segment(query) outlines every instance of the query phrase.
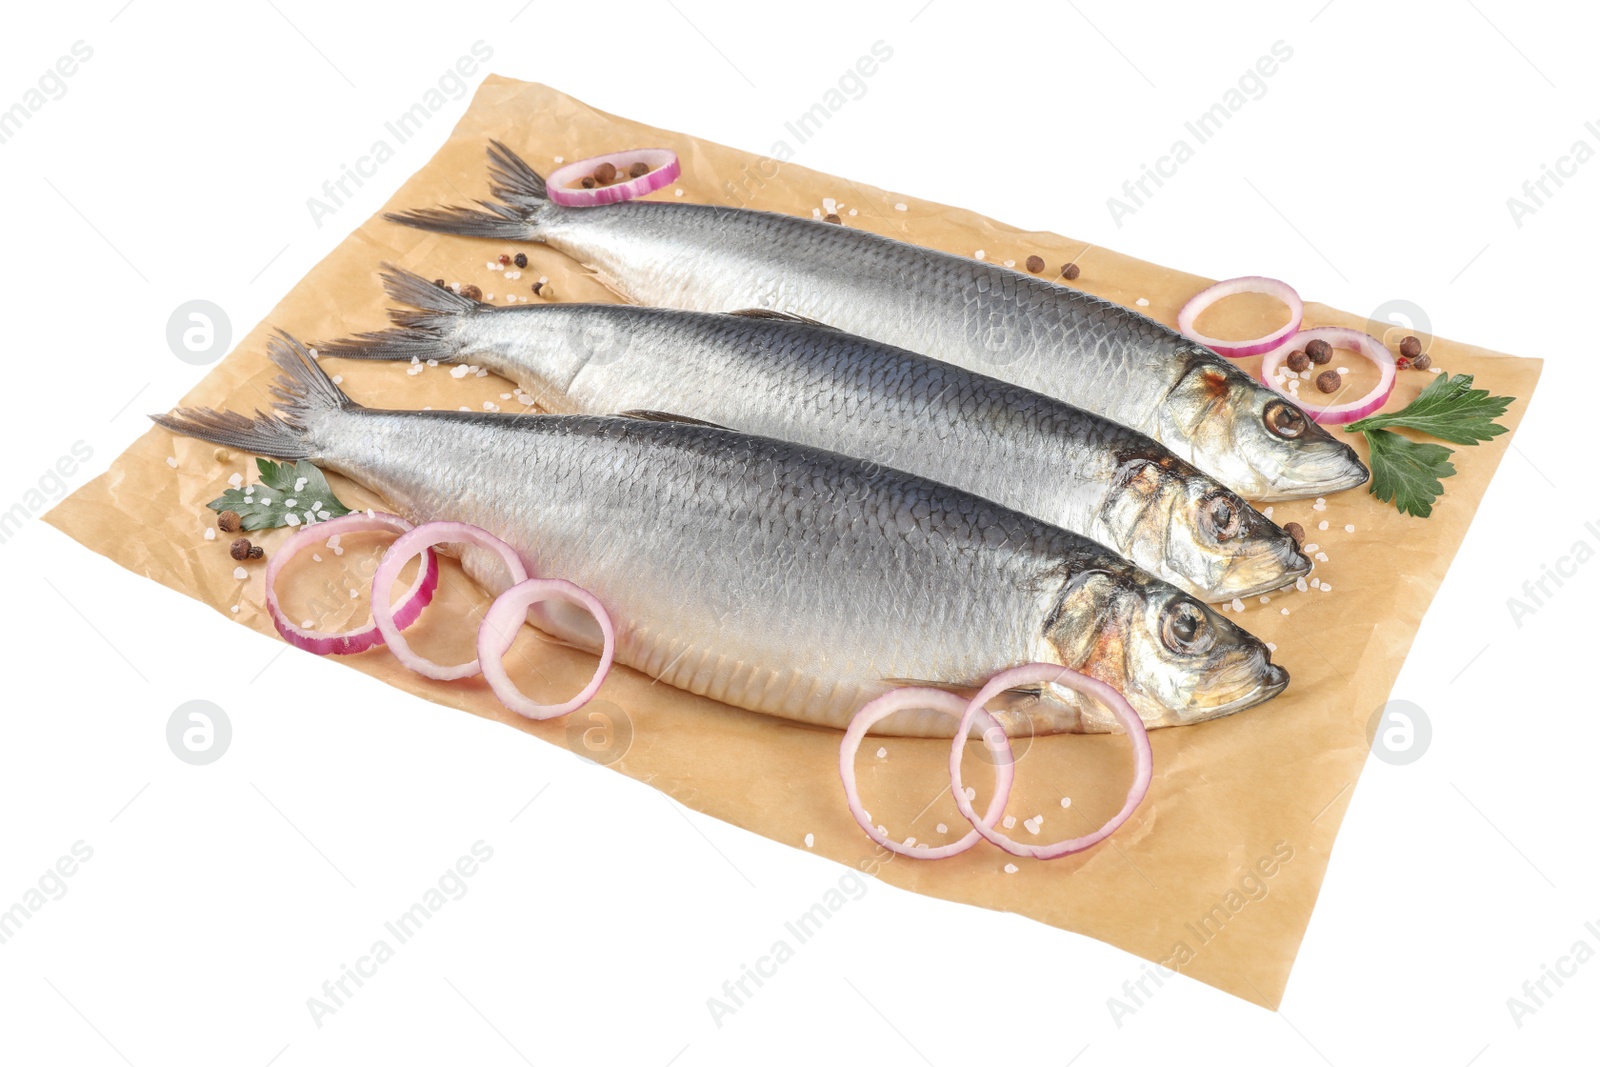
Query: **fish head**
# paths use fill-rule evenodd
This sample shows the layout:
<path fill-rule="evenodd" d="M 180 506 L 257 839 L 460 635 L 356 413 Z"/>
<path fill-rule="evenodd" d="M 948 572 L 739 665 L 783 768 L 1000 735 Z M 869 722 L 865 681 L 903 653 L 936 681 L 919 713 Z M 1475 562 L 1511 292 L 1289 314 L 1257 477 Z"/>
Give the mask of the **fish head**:
<path fill-rule="evenodd" d="M 1277 589 L 1308 573 L 1313 566 L 1291 537 L 1235 493 L 1169 453 L 1153 456 L 1124 452 L 1098 516 L 1109 543 L 1142 568 L 1203 599 L 1213 601 L 1255 595 Z"/>
<path fill-rule="evenodd" d="M 1287 670 L 1271 662 L 1269 651 L 1261 641 L 1197 599 L 1160 580 L 1130 569 L 1120 572 L 1090 572 L 1073 577 L 1064 589 L 1058 611 L 1045 630 L 1046 643 L 1056 662 L 1104 682 L 1123 694 L 1148 728 L 1187 725 L 1225 716 L 1260 704 L 1282 692 L 1290 680 Z M 1074 708 L 1079 732 L 1105 732 L 1120 729 L 1108 708 L 1054 683 L 1040 696 L 1043 704 Z"/>
<path fill-rule="evenodd" d="M 1159 439 L 1176 451 L 1189 450 L 1189 459 L 1222 482 L 1253 500 L 1277 500 L 1328 494 L 1365 484 L 1370 474 L 1352 447 L 1327 432 L 1291 401 L 1203 349 L 1185 353 L 1190 366 L 1169 393 L 1159 412 Z"/>

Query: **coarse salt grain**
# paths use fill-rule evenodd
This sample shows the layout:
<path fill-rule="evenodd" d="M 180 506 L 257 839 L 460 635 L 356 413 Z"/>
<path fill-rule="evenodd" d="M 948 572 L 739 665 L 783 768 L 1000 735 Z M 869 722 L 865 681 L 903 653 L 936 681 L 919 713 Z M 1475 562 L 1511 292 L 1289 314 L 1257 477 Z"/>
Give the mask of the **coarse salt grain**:
<path fill-rule="evenodd" d="M 1274 653 L 1277 651 L 1277 647 L 1275 643 L 1271 642 L 1267 642 L 1265 646 L 1269 653 Z"/>
<path fill-rule="evenodd" d="M 214 540 L 216 536 L 216 529 L 209 527 L 205 529 L 203 536 L 207 541 Z"/>
<path fill-rule="evenodd" d="M 1329 522 L 1326 520 L 1322 520 L 1318 525 L 1319 531 L 1326 531 L 1329 527 Z"/>
<path fill-rule="evenodd" d="M 285 506 L 291 508 L 297 506 L 297 499 L 293 498 L 290 498 L 284 501 Z"/>
<path fill-rule="evenodd" d="M 1015 827 L 1017 821 L 1015 817 L 1009 815 L 1004 818 L 1003 823 L 1004 828 L 1011 829 Z"/>
<path fill-rule="evenodd" d="M 240 609 L 238 605 L 233 605 L 230 609 L 231 613 L 236 614 L 238 613 Z"/>
<path fill-rule="evenodd" d="M 1015 268 L 1015 259 L 1009 259 L 1004 261 L 1004 265 L 1008 268 Z"/>
<path fill-rule="evenodd" d="M 1287 608 L 1280 609 L 1280 613 L 1285 616 L 1290 615 L 1290 610 Z"/>
<path fill-rule="evenodd" d="M 1332 592 L 1332 585 L 1324 581 L 1320 586 L 1321 591 L 1328 592 Z"/>
<path fill-rule="evenodd" d="M 1015 864 L 1007 863 L 1003 868 L 1006 874 L 1011 874 L 1017 873 L 1019 869 Z"/>
<path fill-rule="evenodd" d="M 243 482 L 243 476 L 238 473 L 233 473 L 229 479 L 229 484 L 236 488 Z"/>
<path fill-rule="evenodd" d="M 244 580 L 248 577 L 248 573 L 242 566 L 234 568 L 233 577 L 237 580 Z"/>
<path fill-rule="evenodd" d="M 1032 834 L 1037 835 L 1040 831 L 1042 824 L 1042 816 L 1037 816 L 1032 819 L 1024 820 L 1024 827 Z"/>
<path fill-rule="evenodd" d="M 1320 512 L 1326 510 L 1326 504 L 1320 501 L 1313 505 L 1313 510 Z"/>
<path fill-rule="evenodd" d="M 312 557 L 314 562 L 322 562 L 323 560 L 322 556 L 317 553 L 313 553 Z"/>
<path fill-rule="evenodd" d="M 986 251 L 980 248 L 974 254 L 975 258 L 980 261 L 986 259 Z"/>
<path fill-rule="evenodd" d="M 1241 599 L 1236 597 L 1230 604 L 1235 612 L 1242 612 L 1244 609 L 1244 604 Z"/>
<path fill-rule="evenodd" d="M 1314 553 L 1319 550 L 1320 546 L 1318 543 L 1311 543 L 1304 545 L 1302 551 L 1306 553 Z"/>
<path fill-rule="evenodd" d="M 1337 372 L 1342 375 L 1349 373 L 1349 368 L 1341 366 L 1337 368 Z"/>
<path fill-rule="evenodd" d="M 308 618 L 302 621 L 302 628 L 308 630 L 314 629 L 314 620 Z"/>
<path fill-rule="evenodd" d="M 1148 307 L 1150 302 L 1145 298 L 1141 297 L 1136 300 L 1136 305 L 1142 307 Z"/>
<path fill-rule="evenodd" d="M 810 833 L 805 834 L 804 842 L 807 848 L 811 848 L 814 844 L 814 834 Z"/>
<path fill-rule="evenodd" d="M 904 842 L 904 847 L 914 847 L 917 843 L 914 836 L 908 836 Z"/>
<path fill-rule="evenodd" d="M 886 758 L 888 753 L 886 747 L 880 747 L 876 753 L 877 757 L 881 759 Z"/>
<path fill-rule="evenodd" d="M 948 833 L 948 826 L 942 822 L 936 825 L 936 832 L 942 834 Z"/>
<path fill-rule="evenodd" d="M 470 407 L 463 405 L 458 407 L 458 410 L 464 412 L 468 412 L 472 410 Z"/>
<path fill-rule="evenodd" d="M 1308 586 L 1305 577 L 1298 577 L 1295 582 L 1295 588 L 1299 591 L 1303 592 L 1307 590 Z"/>
<path fill-rule="evenodd" d="M 850 208 L 847 215 L 854 216 L 858 215 L 858 210 L 854 208 Z"/>
<path fill-rule="evenodd" d="M 1324 552 L 1317 552 L 1314 558 L 1319 562 L 1328 562 L 1328 555 Z"/>
<path fill-rule="evenodd" d="M 288 526 L 292 527 L 296 527 L 300 525 L 302 520 L 298 516 L 291 512 L 285 514 L 285 521 Z"/>
<path fill-rule="evenodd" d="M 451 369 L 450 373 L 452 378 L 461 379 L 467 376 L 469 369 L 466 365 L 458 364 Z"/>
<path fill-rule="evenodd" d="M 178 465 L 178 461 L 175 457 L 169 456 L 166 460 L 167 465 L 172 468 L 176 469 Z"/>
<path fill-rule="evenodd" d="M 903 212 L 907 211 L 908 209 L 906 204 L 902 202 L 898 202 L 893 205 L 895 210 Z"/>
<path fill-rule="evenodd" d="M 1345 533 L 1353 533 L 1356 531 L 1356 527 L 1352 524 L 1348 524 L 1344 527 Z"/>
<path fill-rule="evenodd" d="M 965 788 L 965 792 L 969 801 L 976 799 L 976 792 L 975 788 L 970 786 Z"/>
<path fill-rule="evenodd" d="M 684 191 L 680 188 L 675 190 L 673 194 L 677 197 L 681 197 L 684 195 Z"/>
<path fill-rule="evenodd" d="M 513 398 L 513 394 L 509 393 L 500 393 L 500 399 L 505 400 L 509 400 Z"/>
<path fill-rule="evenodd" d="M 354 599 L 359 596 L 359 591 L 353 588 L 349 591 L 350 595 L 350 598 Z"/>
<path fill-rule="evenodd" d="M 1070 808 L 1071 804 L 1071 797 L 1063 797 L 1060 802 L 1061 808 Z"/>
<path fill-rule="evenodd" d="M 1259 596 L 1259 602 L 1264 605 L 1271 603 L 1270 602 L 1270 596 L 1266 595 Z"/>
<path fill-rule="evenodd" d="M 1273 515 L 1274 507 L 1270 505 L 1264 509 L 1263 513 L 1264 517 L 1271 519 Z"/>

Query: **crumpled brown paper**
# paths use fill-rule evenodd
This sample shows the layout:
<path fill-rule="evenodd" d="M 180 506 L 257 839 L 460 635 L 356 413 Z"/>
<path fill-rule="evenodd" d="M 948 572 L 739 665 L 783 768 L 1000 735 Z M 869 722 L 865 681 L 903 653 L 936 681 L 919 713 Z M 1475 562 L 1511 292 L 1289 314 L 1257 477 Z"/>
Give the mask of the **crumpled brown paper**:
<path fill-rule="evenodd" d="M 380 649 L 343 661 L 392 685 L 578 749 L 705 812 L 798 848 L 813 834 L 815 851 L 917 892 L 1020 914 L 1109 942 L 1264 1006 L 1278 1005 L 1322 880 L 1331 847 L 1368 749 L 1367 721 L 1385 701 L 1412 639 L 1512 435 L 1456 451 L 1457 474 L 1429 520 L 1404 517 L 1359 489 L 1335 496 L 1318 512 L 1310 500 L 1276 505 L 1277 522 L 1299 521 L 1328 557 L 1314 575 L 1333 590 L 1276 595 L 1234 617 L 1277 649 L 1294 680 L 1273 702 L 1225 720 L 1153 733 L 1155 780 L 1146 803 L 1111 840 L 1081 855 L 1046 863 L 1015 859 L 984 843 L 956 859 L 918 863 L 877 850 L 849 818 L 836 773 L 839 734 L 732 709 L 618 668 L 580 721 L 529 722 L 503 709 L 480 681 L 435 684 L 408 672 Z M 386 211 L 463 202 L 486 193 L 485 142 L 501 138 L 544 173 L 565 160 L 632 146 L 671 146 L 683 161 L 681 181 L 654 196 L 812 215 L 831 197 L 846 224 L 997 262 L 1043 256 L 1052 277 L 1063 262 L 1078 260 L 1081 287 L 1168 321 L 1206 281 L 1048 233 L 1025 233 L 959 209 L 923 202 L 605 114 L 544 86 L 490 76 L 440 152 L 396 194 Z M 213 515 L 205 508 L 237 470 L 254 480 L 252 458 L 152 429 L 99 477 L 52 510 L 47 520 L 88 547 L 278 640 L 262 607 L 261 566 L 237 582 L 225 538 L 202 540 Z M 387 305 L 374 273 L 385 258 L 427 275 L 477 284 L 498 303 L 545 277 L 559 301 L 616 299 L 577 264 L 543 247 L 424 234 L 374 218 L 355 231 L 298 285 L 181 403 L 247 410 L 268 404 L 264 342 L 270 325 L 310 340 L 381 327 Z M 1125 741 L 1117 736 L 1058 736 L 1020 744 L 1014 835 L 1039 842 L 1081 834 L 1117 808 L 1130 774 Z M 857 763 L 866 807 L 897 835 L 941 842 L 965 829 L 947 795 L 945 741 L 869 739 Z M 450 378 L 446 367 L 408 376 L 403 365 L 327 361 L 354 398 L 377 407 L 520 407 L 501 398 L 512 386 L 496 378 Z M 1480 386 L 1520 398 L 1501 422 L 1517 425 L 1541 365 L 1436 338 L 1430 348 L 1436 366 L 1476 375 Z M 417 629 L 431 652 L 470 655 L 471 616 L 484 599 L 448 560 L 441 597 Z M 548 696 L 576 691 L 593 669 L 589 656 L 527 638 Z M 522 250 L 531 260 L 519 280 L 486 268 L 500 253 Z M 1308 304 L 1307 324 L 1367 327 L 1355 316 Z M 333 489 L 352 507 L 383 504 L 336 476 Z M 1390 407 L 1409 402 L 1429 375 L 1405 372 Z M 288 534 L 280 530 L 257 537 L 271 554 Z M 1271 326 L 1266 307 L 1240 330 Z M 1037 837 L 1022 823 L 1042 814 Z"/>

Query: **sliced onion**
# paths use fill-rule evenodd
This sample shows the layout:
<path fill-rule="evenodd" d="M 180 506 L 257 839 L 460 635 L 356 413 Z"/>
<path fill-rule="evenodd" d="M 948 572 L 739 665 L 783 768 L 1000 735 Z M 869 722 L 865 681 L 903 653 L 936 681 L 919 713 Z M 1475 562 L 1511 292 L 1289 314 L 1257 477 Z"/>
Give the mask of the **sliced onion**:
<path fill-rule="evenodd" d="M 869 838 L 896 853 L 918 859 L 938 859 L 959 854 L 972 848 L 981 836 L 976 828 L 957 841 L 940 846 L 923 849 L 893 841 L 871 824 L 860 798 L 855 775 L 855 758 L 867 730 L 884 718 L 901 710 L 930 709 L 946 713 L 962 721 L 964 728 L 957 734 L 955 747 L 958 753 L 965 750 L 966 731 L 973 719 L 982 717 L 984 743 L 994 752 L 1004 751 L 1004 760 L 997 762 L 995 792 L 985 816 L 985 822 L 992 823 L 1004 812 L 1014 774 L 1014 761 L 1009 740 L 992 715 L 980 707 L 977 714 L 967 715 L 967 703 L 955 694 L 934 688 L 909 687 L 893 690 L 871 701 L 852 717 L 841 745 L 839 769 L 850 812 Z M 975 820 L 969 804 L 963 813 Z"/>
<path fill-rule="evenodd" d="M 1260 380 L 1269 387 L 1294 401 L 1307 415 L 1320 424 L 1343 424 L 1365 417 L 1380 409 L 1388 400 L 1395 387 L 1397 371 L 1395 359 L 1380 340 L 1357 330 L 1338 327 L 1319 327 L 1299 332 L 1262 358 Z M 1372 390 L 1355 400 L 1323 406 L 1308 403 L 1275 382 L 1277 373 L 1290 353 L 1317 339 L 1325 340 L 1332 348 L 1355 351 L 1377 365 L 1381 377 Z"/>
<path fill-rule="evenodd" d="M 1152 755 L 1147 732 L 1139 715 L 1121 694 L 1106 684 L 1059 665 L 1032 663 L 1001 672 L 989 681 L 966 706 L 958 727 L 950 759 L 951 786 L 958 808 L 981 835 L 1011 854 L 1045 860 L 1081 851 L 1108 837 L 1129 818 L 1148 793 L 1152 775 Z M 1041 846 L 1021 844 L 995 829 L 992 810 L 980 821 L 964 791 L 960 773 L 965 734 L 988 700 L 1009 689 L 1042 682 L 1059 684 L 1100 701 L 1116 715 L 1129 736 L 1134 751 L 1135 775 L 1121 810 L 1096 831 L 1084 836 Z"/>
<path fill-rule="evenodd" d="M 1260 276 L 1248 276 L 1218 282 L 1192 297 L 1180 310 L 1177 317 L 1178 330 L 1184 336 L 1210 348 L 1223 356 L 1241 358 L 1271 351 L 1298 330 L 1303 320 L 1303 304 L 1297 292 L 1284 282 Z M 1260 293 L 1281 300 L 1290 310 L 1289 320 L 1284 326 L 1270 334 L 1254 339 L 1230 341 L 1210 337 L 1198 332 L 1195 325 L 1200 314 L 1222 298 L 1243 293 Z"/>
<path fill-rule="evenodd" d="M 507 708 L 530 719 L 543 720 L 567 714 L 585 705 L 600 688 L 612 665 L 615 643 L 615 631 L 608 613 L 595 597 L 585 590 L 565 580 L 532 578 L 518 583 L 499 596 L 485 614 L 477 638 L 478 663 L 492 690 Z M 510 679 L 502 659 L 513 643 L 531 605 L 557 598 L 584 608 L 593 615 L 600 628 L 603 639 L 602 652 L 593 678 L 575 697 L 561 704 L 545 705 L 534 702 L 521 693 Z"/>
<path fill-rule="evenodd" d="M 294 623 L 282 611 L 276 591 L 276 580 L 283 567 L 305 548 L 333 536 L 364 532 L 393 532 L 403 536 L 414 527 L 400 516 L 384 513 L 356 512 L 301 528 L 274 553 L 265 571 L 265 604 L 280 635 L 292 646 L 320 655 L 342 655 L 358 653 L 386 641 L 377 622 L 377 610 L 374 604 L 374 622 L 364 628 L 344 633 L 332 633 L 308 629 Z M 431 600 L 436 589 L 439 571 L 435 554 L 429 548 L 414 580 L 390 615 L 395 634 L 414 623 Z M 398 566 L 390 576 L 390 583 L 400 572 Z"/>
<path fill-rule="evenodd" d="M 682 172 L 677 154 L 668 149 L 643 148 L 602 155 L 568 164 L 554 171 L 546 180 L 546 191 L 550 200 L 559 205 L 569 207 L 589 207 L 620 202 L 644 195 L 671 184 Z M 637 178 L 625 178 L 613 184 L 591 188 L 571 187 L 585 177 L 591 176 L 597 167 L 608 162 L 615 166 L 620 175 L 625 175 L 634 163 L 643 162 L 652 169 Z"/>
<path fill-rule="evenodd" d="M 463 543 L 490 550 L 499 555 L 510 573 L 513 586 L 528 578 L 523 562 L 511 546 L 476 526 L 460 522 L 435 521 L 427 523 L 401 535 L 385 553 L 374 576 L 371 598 L 371 608 L 376 625 L 396 658 L 415 672 L 437 680 L 451 680 L 475 676 L 480 672 L 478 659 L 452 666 L 440 665 L 412 651 L 400 633 L 396 615 L 391 611 L 389 589 L 402 568 L 413 557 L 441 543 Z"/>

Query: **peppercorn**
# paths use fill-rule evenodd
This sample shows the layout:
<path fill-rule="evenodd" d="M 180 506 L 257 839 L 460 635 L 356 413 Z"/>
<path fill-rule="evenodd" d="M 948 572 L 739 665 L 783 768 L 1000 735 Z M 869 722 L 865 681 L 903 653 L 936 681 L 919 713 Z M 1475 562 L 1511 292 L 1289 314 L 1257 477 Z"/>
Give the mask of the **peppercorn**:
<path fill-rule="evenodd" d="M 631 178 L 636 178 L 641 177 L 648 173 L 650 169 L 649 165 L 642 161 L 637 161 L 629 168 L 629 174 Z"/>
<path fill-rule="evenodd" d="M 249 559 L 252 545 L 248 538 L 241 537 L 234 540 L 230 546 L 230 556 L 238 561 Z"/>
<path fill-rule="evenodd" d="M 1335 370 L 1327 370 L 1319 374 L 1314 381 L 1317 387 L 1322 393 L 1333 393 L 1341 387 L 1341 375 Z"/>
<path fill-rule="evenodd" d="M 1400 351 L 1403 356 L 1409 359 L 1413 360 L 1422 353 L 1421 341 L 1416 337 L 1407 335 L 1400 343 Z"/>
<path fill-rule="evenodd" d="M 823 221 L 828 223 L 839 224 L 843 223 L 840 216 L 835 213 L 830 213 L 825 216 Z"/>
<path fill-rule="evenodd" d="M 1305 532 L 1300 523 L 1290 521 L 1283 526 L 1283 531 L 1293 539 L 1297 546 L 1303 544 L 1305 536 Z"/>
<path fill-rule="evenodd" d="M 527 267 L 528 261 L 526 254 L 519 252 L 513 258 L 514 265 L 519 269 L 523 269 Z"/>
<path fill-rule="evenodd" d="M 608 184 L 615 180 L 618 172 L 614 164 L 608 162 L 604 162 L 597 166 L 593 174 L 595 180 L 601 184 Z"/>
<path fill-rule="evenodd" d="M 503 266 L 508 265 L 511 261 L 509 255 L 503 253 L 498 256 L 498 262 Z"/>
<path fill-rule="evenodd" d="M 1319 338 L 1313 340 L 1306 345 L 1304 350 L 1313 363 L 1320 365 L 1326 364 L 1332 357 L 1333 347 L 1324 340 Z"/>
<path fill-rule="evenodd" d="M 446 282 L 441 278 L 435 280 L 433 284 L 437 287 L 441 289 L 446 288 Z"/>
<path fill-rule="evenodd" d="M 1305 371 L 1310 364 L 1310 358 L 1304 350 L 1296 349 L 1290 353 L 1286 360 L 1287 366 L 1293 371 L 1297 373 Z"/>
<path fill-rule="evenodd" d="M 584 176 L 581 180 L 580 184 L 583 189 L 591 189 L 595 188 L 597 183 L 592 176 Z"/>
<path fill-rule="evenodd" d="M 540 295 L 545 283 L 541 281 L 535 281 L 531 286 L 531 291 L 536 295 Z"/>
<path fill-rule="evenodd" d="M 261 546 L 253 545 L 249 548 L 248 557 L 251 560 L 261 560 L 264 556 L 264 550 Z"/>
<path fill-rule="evenodd" d="M 1077 279 L 1081 275 L 1081 270 L 1076 263 L 1068 263 L 1062 267 L 1062 277 L 1069 281 Z"/>
<path fill-rule="evenodd" d="M 1411 368 L 1423 371 L 1428 370 L 1431 366 L 1431 357 L 1424 353 L 1417 356 L 1411 360 Z"/>
<path fill-rule="evenodd" d="M 242 526 L 241 516 L 234 510 L 225 510 L 218 515 L 217 524 L 220 530 L 229 533 L 238 532 Z"/>
<path fill-rule="evenodd" d="M 1029 256 L 1025 262 L 1026 269 L 1031 273 L 1040 273 L 1044 268 L 1045 262 L 1041 256 L 1035 254 Z"/>
<path fill-rule="evenodd" d="M 482 291 L 477 285 L 469 284 L 462 287 L 461 294 L 464 297 L 477 301 L 482 301 Z"/>

